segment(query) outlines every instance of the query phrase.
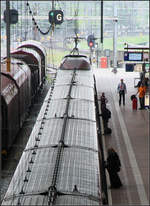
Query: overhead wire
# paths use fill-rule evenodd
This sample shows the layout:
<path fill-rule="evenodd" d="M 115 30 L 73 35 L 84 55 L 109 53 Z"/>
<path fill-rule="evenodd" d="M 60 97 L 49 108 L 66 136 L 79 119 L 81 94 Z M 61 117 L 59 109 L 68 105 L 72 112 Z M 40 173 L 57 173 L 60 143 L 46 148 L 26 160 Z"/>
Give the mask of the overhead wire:
<path fill-rule="evenodd" d="M 27 4 L 25 5 L 27 5 L 29 9 L 29 13 L 32 17 L 32 22 L 33 20 L 34 25 L 37 29 L 42 35 L 47 35 L 53 27 L 50 25 L 50 26 L 46 32 L 43 32 L 37 23 L 35 19 L 32 11 L 30 5 L 28 1 Z"/>

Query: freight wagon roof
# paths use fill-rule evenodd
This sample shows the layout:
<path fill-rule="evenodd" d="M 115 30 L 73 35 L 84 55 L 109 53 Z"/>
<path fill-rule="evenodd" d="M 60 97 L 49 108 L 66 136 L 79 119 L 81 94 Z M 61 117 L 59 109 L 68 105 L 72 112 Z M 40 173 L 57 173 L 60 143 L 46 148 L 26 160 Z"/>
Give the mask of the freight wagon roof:
<path fill-rule="evenodd" d="M 33 55 L 31 50 L 31 52 L 27 52 L 20 49 L 21 50 L 18 50 L 11 52 L 11 57 L 13 57 L 17 59 L 19 59 L 25 62 L 26 62 L 31 69 L 36 70 L 38 69 L 38 63 L 39 65 L 38 60 L 34 55 L 34 53 Z"/>
<path fill-rule="evenodd" d="M 6 77 L 7 75 L 8 81 L 10 81 L 9 79 L 11 79 L 15 81 L 17 83 L 18 87 L 20 87 L 27 77 L 29 74 L 30 76 L 30 71 L 28 66 L 24 64 L 24 62 L 16 60 L 12 58 L 11 57 L 10 72 L 7 71 L 7 65 L 6 61 L 3 61 L 1 64 L 1 73 L 3 74 L 1 78 L 5 75 Z M 6 86 L 7 85 L 7 81 L 2 81 L 2 88 Z"/>
<path fill-rule="evenodd" d="M 96 127 L 96 123 L 94 122 L 82 119 L 68 119 L 68 122 L 64 138 L 65 140 L 65 144 L 69 145 L 70 146 L 74 145 L 75 146 L 79 146 L 82 148 L 86 147 L 92 150 L 97 151 L 97 140 Z M 45 120 L 43 125 L 43 129 L 41 129 L 41 124 L 42 120 L 37 122 L 32 132 L 29 140 L 27 144 L 26 149 L 27 150 L 32 148 L 33 149 L 37 142 L 36 139 L 37 139 L 41 140 L 38 143 L 39 147 L 41 147 L 54 146 L 58 144 L 61 135 L 63 123 L 63 119 L 59 118 L 47 119 Z"/>
<path fill-rule="evenodd" d="M 83 85 L 89 87 L 94 88 L 94 80 L 92 71 L 81 70 L 77 70 L 76 73 L 74 83 L 74 85 L 81 85 L 79 86 Z M 71 83 L 71 80 L 73 71 L 71 70 L 58 70 L 57 73 L 57 78 L 55 83 L 56 87 L 58 85 L 67 85 Z"/>
<path fill-rule="evenodd" d="M 90 76 L 92 75 L 90 70 L 90 75 L 84 73 L 76 72 L 74 83 L 71 88 L 71 99 L 68 95 L 72 77 L 72 72 L 68 71 L 68 78 L 66 72 L 58 71 L 56 80 L 54 90 L 49 91 L 45 99 L 35 125 L 33 129 L 26 147 L 18 165 L 10 185 L 4 199 L 3 204 L 17 204 L 19 203 L 23 205 L 48 205 L 48 195 L 49 189 L 53 184 L 56 173 L 56 166 L 58 166 L 58 171 L 56 187 L 57 192 L 56 205 L 74 205 L 75 203 L 78 205 L 101 205 L 101 200 L 99 194 L 100 185 L 99 168 L 97 134 L 95 116 L 94 95 L 93 80 Z M 58 161 L 58 155 L 61 144 L 60 140 L 63 136 L 62 152 L 60 154 L 61 162 Z M 67 120 L 65 113 L 68 100 L 69 98 L 69 105 L 67 113 Z M 74 191 L 74 187 L 76 184 L 78 191 Z M 88 84 L 88 78 L 91 79 Z M 66 121 L 66 127 L 63 126 Z"/>
<path fill-rule="evenodd" d="M 25 197 L 23 196 L 33 196 L 37 194 L 41 195 L 40 194 L 44 192 L 48 192 L 49 187 L 52 185 L 53 171 L 56 160 L 56 156 L 57 148 L 48 147 L 50 148 L 40 148 L 36 150 L 36 155 L 31 154 L 34 151 L 26 151 L 21 158 L 22 161 L 20 161 L 9 188 L 6 195 L 4 202 L 10 199 L 14 199 L 15 195 L 20 196 L 20 203 Z M 98 158 L 97 152 L 91 151 L 84 149 L 72 147 L 68 148 L 64 148 L 64 154 L 62 157 L 61 166 L 59 169 L 59 173 L 57 187 L 57 191 L 61 193 L 67 193 L 68 191 L 73 192 L 74 185 L 77 185 L 78 190 L 83 198 L 83 200 L 86 196 L 89 201 L 91 196 L 98 200 L 99 177 Z M 70 201 L 64 197 L 65 202 Z M 32 172 L 27 172 L 29 168 Z M 26 181 L 24 181 L 26 176 Z M 84 180 L 86 176 L 86 181 Z M 22 192 L 23 194 L 19 194 Z"/>
<path fill-rule="evenodd" d="M 26 47 L 27 48 L 31 48 L 37 51 L 40 55 L 45 56 L 46 56 L 46 50 L 44 46 L 43 48 L 43 45 L 39 42 L 32 40 L 27 40 L 29 41 L 25 41 L 20 44 L 18 48 Z"/>
<path fill-rule="evenodd" d="M 73 69 L 80 70 L 90 70 L 91 68 L 89 61 L 86 57 L 87 56 L 79 55 L 68 55 L 67 57 L 66 55 L 62 61 L 61 66 L 60 64 L 60 69 L 75 70 Z"/>
<path fill-rule="evenodd" d="M 98 202 L 96 198 L 95 200 L 92 196 L 90 197 L 81 195 L 80 193 L 72 193 L 72 195 L 68 193 L 66 196 L 66 194 L 57 196 L 57 198 L 55 204 L 55 205 L 59 206 L 60 205 L 69 206 L 73 206 L 77 205 L 84 206 L 84 205 L 88 206 L 98 206 L 102 205 L 102 201 L 100 199 Z M 34 194 L 36 195 L 22 196 L 21 198 L 19 197 L 15 197 L 11 198 L 3 203 L 3 205 L 18 205 L 22 203 L 24 204 L 22 205 L 30 205 L 35 206 L 35 205 L 39 206 L 44 205 L 44 206 L 48 206 L 48 197 L 45 195 L 38 195 Z"/>

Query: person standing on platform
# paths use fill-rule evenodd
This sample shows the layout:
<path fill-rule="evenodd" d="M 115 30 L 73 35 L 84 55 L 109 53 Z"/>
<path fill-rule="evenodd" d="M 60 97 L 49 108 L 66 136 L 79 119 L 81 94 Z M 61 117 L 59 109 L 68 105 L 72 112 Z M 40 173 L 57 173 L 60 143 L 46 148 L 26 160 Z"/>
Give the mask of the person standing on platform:
<path fill-rule="evenodd" d="M 123 81 L 123 79 L 121 79 L 121 81 L 118 85 L 117 90 L 119 94 L 119 105 L 120 107 L 121 103 L 123 97 L 123 105 L 125 105 L 125 95 L 127 92 L 126 85 Z"/>
<path fill-rule="evenodd" d="M 101 111 L 104 103 L 105 104 L 105 106 L 108 101 L 106 97 L 105 98 L 105 93 L 103 91 L 102 94 L 100 98 L 101 106 Z"/>
<path fill-rule="evenodd" d="M 139 107 L 140 110 L 145 109 L 145 104 L 144 99 L 145 101 L 146 86 L 145 87 L 143 83 L 141 83 L 140 87 L 138 89 L 137 95 L 139 92 L 139 96 L 140 108 Z"/>
<path fill-rule="evenodd" d="M 110 119 L 111 117 L 111 111 L 110 110 L 106 108 L 106 104 L 102 104 L 102 109 L 101 110 L 102 114 L 101 115 L 103 120 L 104 130 L 105 135 L 106 134 L 111 133 L 110 128 L 108 128 L 109 117 Z"/>
<path fill-rule="evenodd" d="M 122 185 L 122 183 L 117 173 L 120 171 L 121 165 L 119 157 L 117 153 L 113 148 L 109 148 L 107 152 L 108 152 L 108 155 L 105 166 L 106 167 L 109 174 L 110 181 L 111 185 L 111 188 L 120 188 Z"/>

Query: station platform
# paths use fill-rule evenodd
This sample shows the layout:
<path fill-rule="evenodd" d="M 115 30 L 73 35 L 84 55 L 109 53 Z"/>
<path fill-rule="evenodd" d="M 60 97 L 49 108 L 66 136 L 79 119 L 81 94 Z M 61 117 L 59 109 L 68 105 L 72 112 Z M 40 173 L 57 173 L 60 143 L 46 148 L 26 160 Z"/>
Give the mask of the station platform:
<path fill-rule="evenodd" d="M 111 112 L 111 118 L 109 121 L 108 125 L 112 130 L 111 135 L 103 135 L 104 157 L 106 161 L 107 155 L 107 149 L 112 146 L 117 152 L 120 158 L 122 167 L 119 175 L 123 185 L 120 189 L 110 189 L 110 185 L 109 178 L 107 171 L 106 172 L 108 193 L 108 199 L 109 205 L 149 205 L 149 159 L 150 155 L 149 150 L 149 134 L 150 136 L 149 127 L 149 121 L 150 113 L 149 109 L 142 110 L 136 109 L 138 110 L 132 110 L 132 102 L 130 97 L 137 92 L 137 88 L 134 87 L 134 80 L 139 77 L 139 72 L 127 72 L 123 69 L 118 68 L 116 73 L 112 72 L 112 69 L 106 69 L 94 68 L 94 71 L 96 79 L 97 88 L 98 96 L 100 97 L 102 92 L 105 92 L 105 95 L 108 100 L 107 107 Z M 126 82 L 127 90 L 125 106 L 123 105 L 119 106 L 119 96 L 117 92 L 117 88 L 118 84 L 123 77 L 125 84 Z M 139 107 L 139 100 L 138 102 L 138 109 Z"/>

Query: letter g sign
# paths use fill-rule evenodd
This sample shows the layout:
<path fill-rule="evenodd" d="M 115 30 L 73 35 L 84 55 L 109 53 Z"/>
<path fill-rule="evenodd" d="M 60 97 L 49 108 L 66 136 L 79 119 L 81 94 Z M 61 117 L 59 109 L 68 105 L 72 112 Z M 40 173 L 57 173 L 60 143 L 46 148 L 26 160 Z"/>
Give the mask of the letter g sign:
<path fill-rule="evenodd" d="M 60 10 L 51 10 L 49 13 L 49 21 L 52 25 L 52 23 L 57 24 L 61 24 L 63 21 L 63 12 Z"/>

